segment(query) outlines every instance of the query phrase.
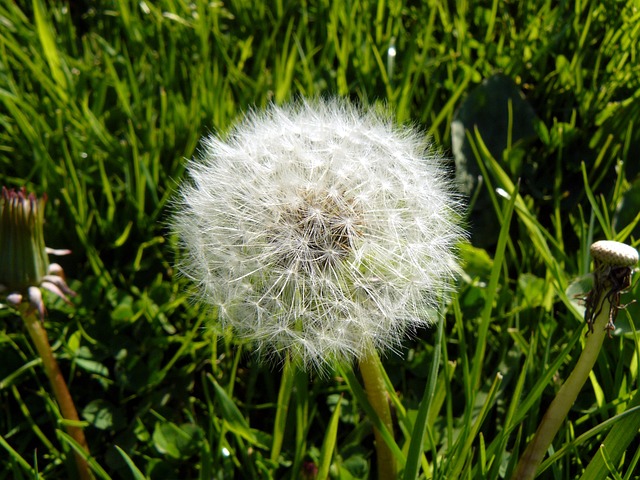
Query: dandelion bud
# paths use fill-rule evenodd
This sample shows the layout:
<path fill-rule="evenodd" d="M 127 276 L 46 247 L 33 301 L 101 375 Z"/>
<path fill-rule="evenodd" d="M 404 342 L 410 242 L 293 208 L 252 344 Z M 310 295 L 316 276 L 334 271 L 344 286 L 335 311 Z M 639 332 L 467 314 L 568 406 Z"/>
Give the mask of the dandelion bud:
<path fill-rule="evenodd" d="M 37 285 L 47 273 L 49 262 L 44 241 L 43 229 L 44 217 L 44 205 L 46 201 L 46 196 L 39 199 L 33 194 L 27 195 L 24 189 L 19 191 L 9 190 L 3 187 L 0 199 L 0 283 L 10 290 L 22 291 L 33 285 Z"/>
<path fill-rule="evenodd" d="M 18 191 L 3 188 L 0 200 L 0 292 L 9 292 L 6 299 L 10 305 L 17 306 L 24 300 L 28 299 L 31 307 L 39 312 L 41 318 L 44 314 L 44 306 L 38 286 L 48 289 L 68 302 L 67 296 L 75 293 L 66 285 L 61 267 L 56 264 L 50 264 L 48 257 L 49 250 L 45 246 L 43 233 L 45 197 L 37 198 L 33 193 L 27 194 L 24 188 Z M 62 254 L 69 253 L 68 250 L 53 251 Z"/>
<path fill-rule="evenodd" d="M 388 118 L 370 111 L 364 111 L 338 100 L 267 107 L 266 111 L 251 113 L 224 138 L 213 136 L 205 138 L 200 156 L 189 163 L 190 182 L 184 182 L 172 222 L 185 250 L 180 270 L 199 285 L 201 298 L 217 308 L 218 321 L 265 354 L 286 354 L 303 366 L 321 368 L 334 361 L 353 361 L 371 352 L 397 348 L 404 336 L 438 319 L 433 312 L 456 268 L 455 246 L 465 234 L 457 224 L 461 204 L 447 178 L 443 162 L 418 130 L 394 125 Z"/>

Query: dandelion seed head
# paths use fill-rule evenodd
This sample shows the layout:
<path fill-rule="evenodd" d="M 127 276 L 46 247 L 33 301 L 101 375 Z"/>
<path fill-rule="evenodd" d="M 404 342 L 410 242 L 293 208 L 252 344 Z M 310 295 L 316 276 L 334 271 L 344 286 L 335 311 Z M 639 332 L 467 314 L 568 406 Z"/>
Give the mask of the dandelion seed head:
<path fill-rule="evenodd" d="M 366 355 L 373 348 L 381 351 L 396 350 L 405 336 L 437 320 L 433 313 L 441 296 L 447 292 L 456 268 L 455 246 L 465 235 L 457 223 L 461 202 L 448 181 L 442 160 L 416 129 L 395 126 L 389 118 L 338 100 L 317 100 L 252 112 L 225 137 L 211 136 L 204 140 L 201 155 L 189 164 L 190 181 L 183 184 L 172 222 L 186 252 L 179 269 L 198 284 L 202 299 L 218 308 L 218 320 L 223 327 L 230 327 L 238 338 L 252 342 L 266 356 L 288 355 L 302 366 L 321 370 L 333 362 L 348 362 Z"/>

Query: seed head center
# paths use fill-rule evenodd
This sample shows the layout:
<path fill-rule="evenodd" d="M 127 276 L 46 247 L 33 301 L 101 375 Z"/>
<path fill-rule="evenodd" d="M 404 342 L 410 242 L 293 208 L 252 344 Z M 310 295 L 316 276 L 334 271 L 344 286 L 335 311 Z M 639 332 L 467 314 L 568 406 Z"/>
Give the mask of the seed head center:
<path fill-rule="evenodd" d="M 276 232 L 275 242 L 279 244 L 281 261 L 289 267 L 302 268 L 310 272 L 330 268 L 349 256 L 354 247 L 356 238 L 360 236 L 360 216 L 353 201 L 347 200 L 344 196 L 308 190 L 302 190 L 296 197 L 295 201 L 285 207 L 282 219 L 283 227 L 280 232 Z"/>

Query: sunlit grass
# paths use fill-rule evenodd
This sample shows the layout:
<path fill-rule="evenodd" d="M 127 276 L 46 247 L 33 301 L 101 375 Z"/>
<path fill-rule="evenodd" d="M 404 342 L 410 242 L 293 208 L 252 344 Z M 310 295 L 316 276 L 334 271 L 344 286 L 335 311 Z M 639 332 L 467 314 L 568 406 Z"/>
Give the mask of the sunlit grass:
<path fill-rule="evenodd" d="M 86 428 L 97 478 L 301 478 L 318 464 L 334 478 L 374 478 L 375 470 L 372 424 L 353 372 L 335 372 L 328 379 L 298 376 L 281 387 L 282 372 L 257 363 L 249 345 L 238 346 L 225 334 L 205 327 L 215 314 L 190 301 L 189 283 L 174 276 L 174 241 L 167 228 L 169 203 L 202 134 L 223 132 L 249 108 L 302 96 L 332 94 L 369 104 L 387 104 L 401 121 L 420 125 L 445 152 L 453 152 L 455 112 L 483 81 L 500 72 L 510 79 L 534 112 L 527 118 L 534 134 L 517 137 L 519 117 L 504 106 L 505 123 L 464 124 L 473 164 L 482 178 L 469 193 L 472 244 L 462 249 L 465 274 L 446 311 L 444 328 L 423 331 L 398 354 L 384 358 L 397 423 L 392 445 L 407 478 L 508 478 L 541 416 L 578 357 L 585 329 L 576 295 L 586 289 L 571 283 L 589 272 L 589 246 L 594 239 L 615 239 L 638 247 L 640 208 L 640 132 L 636 127 L 640 113 L 639 13 L 633 3 L 483 2 L 373 2 L 133 1 L 89 3 L 32 1 L 0 4 L 0 184 L 48 193 L 46 245 L 74 250 L 62 262 L 71 287 L 79 293 L 72 308 L 52 298 L 45 326 Z M 624 479 L 637 476 L 640 451 L 622 425 L 637 425 L 638 381 L 638 304 L 620 312 L 614 337 L 606 340 L 594 371 L 555 440 L 541 478 L 580 478 L 590 461 L 589 478 L 603 478 L 611 468 Z M 69 478 L 73 473 L 72 448 L 36 354 L 14 313 L 0 309 L 0 401 L 0 478 Z M 498 132 L 508 139 L 502 143 L 489 137 Z M 411 439 L 423 433 L 422 449 Z M 638 286 L 622 302 L 638 296 Z"/>

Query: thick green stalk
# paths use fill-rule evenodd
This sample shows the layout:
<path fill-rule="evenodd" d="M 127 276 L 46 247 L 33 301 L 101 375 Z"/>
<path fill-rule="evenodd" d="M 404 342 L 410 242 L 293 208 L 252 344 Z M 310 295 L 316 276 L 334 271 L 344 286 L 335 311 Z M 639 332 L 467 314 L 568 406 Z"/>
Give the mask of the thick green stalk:
<path fill-rule="evenodd" d="M 46 331 L 35 310 L 29 308 L 25 305 L 20 311 L 28 332 L 42 360 L 45 371 L 50 383 L 64 419 L 79 422 L 80 420 L 74 403 L 50 346 Z M 94 478 L 86 461 L 78 452 L 74 451 L 75 459 L 80 480 L 90 480 Z M 66 430 L 71 437 L 89 453 L 88 445 L 82 429 L 75 426 L 67 425 Z"/>
<path fill-rule="evenodd" d="M 590 251 L 594 261 L 593 287 L 583 300 L 585 301 L 585 317 L 589 332 L 582 352 L 572 372 L 561 388 L 545 414 L 533 438 L 520 459 L 515 472 L 512 478 L 516 480 L 526 480 L 534 478 L 537 470 L 543 459 L 550 445 L 587 379 L 596 361 L 605 336 L 615 329 L 614 321 L 619 309 L 624 308 L 620 303 L 620 296 L 630 288 L 633 268 L 638 262 L 638 252 L 630 246 L 614 241 L 603 240 L 591 244 Z"/>
<path fill-rule="evenodd" d="M 583 350 L 573 370 L 550 405 L 539 426 L 532 441 L 531 441 L 520 459 L 512 480 L 524 480 L 533 479 L 550 445 L 576 399 L 582 387 L 585 383 L 597 359 L 603 341 L 608 331 L 606 327 L 609 321 L 610 301 L 603 295 L 603 303 L 600 312 L 594 321 L 593 330 L 586 339 Z"/>
<path fill-rule="evenodd" d="M 381 367 L 379 358 L 375 350 L 371 349 L 371 353 L 360 360 L 359 365 L 365 388 L 369 402 L 376 413 L 389 432 L 393 432 L 393 424 L 384 379 L 380 370 Z M 397 478 L 397 468 L 394 454 L 388 446 L 378 429 L 374 428 L 374 432 L 378 466 L 378 476 L 379 480 L 392 480 Z"/>

